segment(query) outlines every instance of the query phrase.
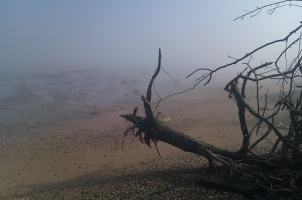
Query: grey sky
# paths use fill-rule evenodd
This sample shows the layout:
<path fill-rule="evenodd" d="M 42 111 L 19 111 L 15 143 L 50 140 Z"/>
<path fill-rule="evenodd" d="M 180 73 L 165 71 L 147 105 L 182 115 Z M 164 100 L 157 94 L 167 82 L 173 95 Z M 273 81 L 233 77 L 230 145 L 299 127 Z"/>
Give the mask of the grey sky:
<path fill-rule="evenodd" d="M 243 13 L 244 9 L 252 9 L 256 6 L 272 1 L 242 0 L 214 1 L 186 0 L 130 0 L 126 1 L 118 0 L 25 0 L 0 0 L 0 69 L 5 70 L 13 69 L 20 70 L 36 69 L 37 70 L 66 68 L 71 69 L 92 69 L 116 67 L 118 68 L 153 67 L 156 60 L 157 48 L 161 47 L 164 55 L 164 63 L 167 69 L 180 68 L 188 71 L 198 66 L 205 66 L 217 64 L 227 61 L 227 54 L 237 57 L 244 52 L 272 39 L 276 39 L 283 36 L 299 24 L 302 19 L 301 9 L 295 8 L 285 8 L 280 10 L 272 16 L 263 14 L 254 18 L 233 22 L 233 18 Z"/>

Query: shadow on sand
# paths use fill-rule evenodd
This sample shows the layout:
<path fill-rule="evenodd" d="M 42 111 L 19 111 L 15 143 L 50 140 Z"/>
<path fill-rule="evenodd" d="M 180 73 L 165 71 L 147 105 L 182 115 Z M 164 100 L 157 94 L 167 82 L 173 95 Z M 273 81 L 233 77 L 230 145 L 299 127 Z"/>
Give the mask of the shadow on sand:
<path fill-rule="evenodd" d="M 36 185 L 26 185 L 21 187 L 20 190 L 24 193 L 15 194 L 11 199 L 169 199 L 172 197 L 176 199 L 236 199 L 241 198 L 236 195 L 218 191 L 211 190 L 201 187 L 196 184 L 201 178 L 205 176 L 206 168 L 192 168 L 190 169 L 165 170 L 141 172 L 134 174 L 115 176 L 101 176 L 99 172 L 95 172 L 69 180 L 55 183 L 42 184 Z"/>

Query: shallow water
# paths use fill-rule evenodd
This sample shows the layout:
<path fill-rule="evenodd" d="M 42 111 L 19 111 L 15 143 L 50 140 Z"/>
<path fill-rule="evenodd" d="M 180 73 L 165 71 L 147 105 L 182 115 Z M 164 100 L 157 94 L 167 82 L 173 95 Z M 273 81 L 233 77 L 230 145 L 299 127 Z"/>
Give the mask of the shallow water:
<path fill-rule="evenodd" d="M 91 117 L 100 109 L 104 107 L 116 104 L 129 102 L 137 98 L 141 93 L 143 89 L 142 80 L 133 77 L 118 75 L 109 72 L 95 71 L 66 71 L 62 72 L 21 74 L 0 74 L 0 135 L 27 134 L 31 130 L 39 127 L 50 126 L 54 126 L 66 120 L 76 118 Z"/>
<path fill-rule="evenodd" d="M 136 70 L 124 72 L 115 70 L 83 70 L 65 71 L 61 71 L 32 73 L 12 73 L 0 74 L 0 133 L 1 141 L 4 141 L 9 136 L 28 135 L 39 128 L 53 127 L 61 124 L 66 120 L 82 118 L 88 118 L 94 116 L 104 108 L 125 103 L 140 104 L 140 96 L 144 94 L 149 80 L 153 72 L 142 71 Z M 174 92 L 178 92 L 191 87 L 192 81 L 184 82 L 184 77 L 178 77 L 177 81 L 171 79 L 162 72 L 156 81 L 154 91 L 154 99 L 158 97 L 158 93 L 163 97 Z"/>

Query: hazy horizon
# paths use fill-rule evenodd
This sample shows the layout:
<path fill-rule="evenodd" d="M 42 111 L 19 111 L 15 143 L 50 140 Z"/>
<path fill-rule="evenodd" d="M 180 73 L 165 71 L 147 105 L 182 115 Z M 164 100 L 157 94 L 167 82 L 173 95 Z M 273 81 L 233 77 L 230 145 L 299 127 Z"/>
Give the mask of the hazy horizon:
<path fill-rule="evenodd" d="M 169 72 L 179 68 L 182 72 L 188 72 L 199 66 L 213 66 L 229 61 L 227 54 L 237 58 L 243 53 L 265 42 L 282 37 L 299 24 L 302 14 L 297 8 L 282 8 L 273 15 L 267 15 L 265 12 L 256 17 L 234 22 L 234 18 L 258 5 L 264 4 L 271 1 L 243 1 L 203 2 L 195 0 L 187 1 L 141 1 L 135 0 L 127 1 L 78 1 L 64 0 L 42 1 L 32 0 L 24 1 L 10 0 L 0 2 L 0 65 L 2 73 L 7 72 L 46 71 L 63 69 L 68 70 L 129 69 L 153 69 L 156 63 L 157 49 L 162 47 L 163 53 L 163 65 Z"/>
<path fill-rule="evenodd" d="M 0 0 L 0 168 L 0 199 L 208 199 L 237 199 L 239 195 L 221 191 L 209 190 L 198 183 L 204 177 L 209 180 L 216 177 L 224 182 L 229 174 L 231 179 L 248 185 L 244 190 L 254 189 L 261 191 L 258 197 L 274 197 L 279 194 L 278 189 L 285 189 L 292 198 L 300 186 L 296 180 L 300 179 L 299 172 L 280 165 L 280 172 L 269 173 L 259 165 L 263 180 L 249 172 L 243 176 L 236 176 L 249 170 L 258 170 L 258 164 L 237 160 L 242 152 L 242 157 L 270 159 L 269 166 L 279 166 L 278 158 L 295 164 L 294 160 L 298 155 L 298 141 L 299 119 L 295 117 L 299 107 L 298 95 L 301 78 L 299 68 L 302 45 L 301 28 L 287 40 L 253 54 L 249 69 L 243 60 L 228 68 L 213 71 L 201 70 L 189 77 L 184 78 L 196 68 L 214 68 L 244 56 L 248 52 L 268 42 L 283 38 L 302 23 L 301 7 L 281 7 L 272 15 L 263 12 L 253 18 L 249 17 L 243 20 L 232 21 L 238 16 L 261 5 L 275 1 L 244 0 L 212 1 L 188 0 L 30 0 Z M 256 67 L 279 56 L 281 51 L 280 68 L 276 65 L 263 65 L 265 69 Z M 161 73 L 153 75 L 158 61 L 158 47 L 162 50 Z M 228 167 L 220 168 L 221 163 L 233 164 L 232 159 L 236 160 L 235 173 L 229 173 Z M 221 172 L 207 176 L 217 166 Z M 260 159 L 256 163 L 267 164 Z M 150 109 L 155 117 L 150 116 Z M 256 184 L 249 184 L 252 179 Z M 222 158 L 223 162 L 216 160 Z"/>

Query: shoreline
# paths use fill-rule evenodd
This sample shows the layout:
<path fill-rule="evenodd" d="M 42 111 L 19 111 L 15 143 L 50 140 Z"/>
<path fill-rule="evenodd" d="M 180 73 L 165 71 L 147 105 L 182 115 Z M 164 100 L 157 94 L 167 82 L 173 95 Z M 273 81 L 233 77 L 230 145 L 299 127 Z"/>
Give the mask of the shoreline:
<path fill-rule="evenodd" d="M 40 186 L 51 184 L 60 191 L 59 183 L 70 180 L 92 176 L 92 173 L 101 180 L 105 177 L 126 177 L 131 174 L 135 177 L 135 173 L 155 173 L 165 170 L 176 170 L 189 169 L 198 166 L 202 167 L 207 161 L 163 143 L 157 144 L 162 155 L 162 159 L 158 158 L 155 148 L 151 149 L 140 143 L 137 139 L 130 136 L 126 138 L 125 146 L 125 152 L 120 150 L 120 142 L 123 132 L 129 125 L 119 115 L 123 113 L 131 112 L 136 105 L 127 103 L 101 110 L 95 115 L 87 119 L 75 119 L 64 122 L 61 126 L 48 128 L 44 130 L 32 137 L 25 136 L 18 138 L 15 143 L 0 152 L 1 156 L 0 165 L 2 169 L 0 175 L 5 178 L 1 180 L 0 192 L 6 199 L 10 198 L 14 199 L 24 197 L 34 189 Z M 172 127 L 196 138 L 200 138 L 212 144 L 232 150 L 236 150 L 241 141 L 240 129 L 237 122 L 237 113 L 232 101 L 228 99 L 224 92 L 219 88 L 215 89 L 211 88 L 193 92 L 188 95 L 176 97 L 161 105 L 162 118 L 170 118 L 167 124 Z M 41 192 L 46 195 L 43 199 L 47 199 L 50 194 Z M 139 107 L 138 114 L 142 114 L 142 107 Z M 225 137 L 231 138 L 230 141 L 223 141 Z M 222 94 L 226 96 L 225 100 L 220 98 Z M 73 193 L 82 190 L 78 187 Z M 221 111 L 228 114 L 222 116 Z"/>

